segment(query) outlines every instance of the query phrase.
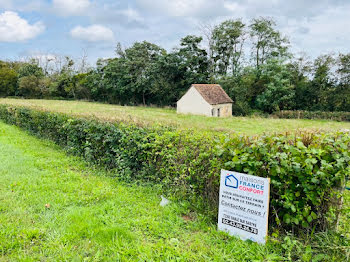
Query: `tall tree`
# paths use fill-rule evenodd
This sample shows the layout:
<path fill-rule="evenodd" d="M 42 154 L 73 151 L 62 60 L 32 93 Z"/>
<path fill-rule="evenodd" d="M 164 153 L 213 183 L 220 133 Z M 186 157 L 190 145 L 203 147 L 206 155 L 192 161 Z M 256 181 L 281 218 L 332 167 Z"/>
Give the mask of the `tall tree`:
<path fill-rule="evenodd" d="M 261 17 L 259 18 L 253 19 L 249 27 L 250 29 L 250 35 L 252 42 L 252 57 L 255 61 L 256 68 L 258 68 L 268 60 L 274 58 L 282 59 L 288 56 L 288 46 L 289 42 L 287 38 L 282 36 L 280 32 L 275 29 L 276 24 L 274 20 L 270 18 Z"/>
<path fill-rule="evenodd" d="M 17 87 L 17 81 L 18 77 L 17 72 L 13 69 L 12 69 L 10 64 L 2 61 L 0 61 L 0 96 L 6 96 L 15 95 L 15 91 Z"/>
<path fill-rule="evenodd" d="M 213 32 L 215 27 L 213 24 L 209 23 L 200 23 L 199 26 L 199 28 L 201 32 L 204 36 L 205 43 L 204 45 L 206 49 L 208 58 L 208 66 L 209 78 L 212 79 L 214 78 L 215 74 L 215 65 L 213 59 L 213 49 L 212 49 L 214 41 L 213 38 Z"/>
<path fill-rule="evenodd" d="M 268 62 L 261 66 L 261 73 L 260 80 L 262 81 L 263 85 L 262 93 L 257 96 L 256 101 L 258 108 L 265 112 L 271 113 L 275 111 L 284 110 L 288 110 L 293 109 L 294 105 L 294 100 L 295 92 L 293 84 L 292 84 L 290 72 L 286 64 L 282 61 L 278 59 L 269 59 Z"/>
<path fill-rule="evenodd" d="M 111 98 L 111 95 L 107 93 L 106 88 L 105 81 L 110 79 L 107 79 L 104 74 L 105 68 L 108 64 L 108 62 L 104 59 L 98 59 L 95 68 L 94 68 L 88 73 L 86 77 L 86 81 L 84 84 L 88 91 L 91 96 L 91 100 L 92 99 L 96 101 L 113 102 L 107 98 Z"/>
<path fill-rule="evenodd" d="M 154 89 L 154 85 L 152 85 L 150 72 L 154 64 L 158 62 L 160 56 L 165 55 L 166 51 L 162 48 L 154 44 L 145 41 L 143 42 L 137 42 L 131 47 L 125 50 L 125 61 L 126 65 L 130 78 L 130 90 L 136 95 L 135 102 L 139 102 L 138 96 L 141 96 L 141 100 L 144 105 L 148 102 L 146 101 L 147 97 L 158 91 Z"/>
<path fill-rule="evenodd" d="M 310 78 L 312 70 L 312 63 L 306 55 L 307 54 L 301 54 L 300 56 L 293 59 L 287 66 L 289 71 L 290 71 L 292 84 L 295 86 L 295 104 L 294 102 L 295 107 L 294 109 L 304 110 L 308 110 L 310 106 L 310 99 L 313 95 L 311 91 L 310 84 Z"/>
<path fill-rule="evenodd" d="M 30 75 L 28 76 L 24 76 L 18 79 L 18 94 L 25 97 L 30 98 L 37 98 L 41 97 L 40 87 L 39 82 L 40 78 L 39 78 L 34 75 Z"/>
<path fill-rule="evenodd" d="M 334 92 L 336 81 L 335 77 L 333 73 L 336 60 L 332 54 L 325 54 L 327 55 L 322 55 L 316 58 L 313 64 L 313 77 L 310 88 L 312 95 L 310 98 L 310 110 L 321 110 L 332 111 L 334 106 L 332 99 L 332 95 Z"/>
<path fill-rule="evenodd" d="M 211 50 L 213 63 L 217 74 L 222 75 L 230 74 L 235 75 L 238 73 L 241 68 L 241 64 L 243 53 L 243 47 L 246 37 L 245 24 L 239 19 L 235 20 L 228 20 L 222 23 L 215 27 L 212 33 L 212 37 Z"/>
<path fill-rule="evenodd" d="M 335 106 L 335 110 L 340 111 L 350 111 L 350 53 L 346 54 L 339 54 L 337 61 L 337 65 L 338 67 L 336 71 L 336 72 L 338 76 L 338 85 L 336 89 L 335 96 L 336 103 Z"/>
<path fill-rule="evenodd" d="M 65 56 L 63 60 L 60 63 L 60 70 L 55 73 L 51 75 L 52 83 L 50 86 L 51 92 L 54 97 L 67 98 L 76 98 L 76 92 L 74 84 L 72 80 L 75 73 L 74 66 L 75 63 L 73 59 L 67 56 Z"/>
<path fill-rule="evenodd" d="M 152 84 L 157 92 L 152 95 L 151 103 L 164 106 L 165 105 L 174 105 L 184 91 L 184 90 L 188 89 L 188 80 L 192 78 L 187 71 L 186 67 L 182 65 L 182 60 L 177 52 L 173 52 L 160 57 L 157 63 L 155 63 L 150 74 L 152 77 Z"/>
<path fill-rule="evenodd" d="M 34 76 L 40 78 L 44 76 L 44 74 L 43 69 L 36 63 L 37 62 L 33 60 L 29 63 L 26 63 L 22 64 L 18 71 L 18 74 L 19 78 L 29 76 Z"/>
<path fill-rule="evenodd" d="M 154 63 L 153 71 L 151 75 L 154 76 L 153 81 L 154 85 L 158 86 L 156 100 L 158 104 L 162 105 L 166 104 L 171 105 L 175 105 L 176 101 L 186 92 L 191 84 L 196 83 L 207 83 L 209 78 L 208 65 L 208 59 L 206 50 L 200 47 L 202 41 L 202 37 L 191 35 L 189 35 L 181 39 L 180 47 L 173 50 L 172 52 L 161 57 L 155 65 Z"/>
<path fill-rule="evenodd" d="M 187 81 L 187 85 L 194 83 L 204 83 L 208 81 L 208 61 L 207 54 L 206 50 L 200 47 L 200 43 L 202 42 L 203 38 L 192 35 L 189 35 L 181 39 L 180 47 L 176 54 L 179 58 L 181 62 L 179 70 L 185 71 L 185 77 Z"/>
<path fill-rule="evenodd" d="M 132 102 L 133 103 L 140 103 L 139 95 L 139 91 L 137 88 L 146 88 L 146 86 L 139 86 L 137 87 L 133 86 L 133 82 L 136 77 L 129 67 L 126 59 L 122 57 L 107 60 L 107 65 L 103 69 L 103 75 L 100 81 L 101 89 L 104 99 L 112 103 L 128 104 Z"/>
<path fill-rule="evenodd" d="M 27 63 L 22 64 L 18 71 L 18 86 L 17 95 L 33 98 L 38 98 L 42 96 L 42 86 L 43 85 L 39 84 L 44 77 L 44 74 L 43 69 L 39 66 L 37 61 L 33 59 Z"/>

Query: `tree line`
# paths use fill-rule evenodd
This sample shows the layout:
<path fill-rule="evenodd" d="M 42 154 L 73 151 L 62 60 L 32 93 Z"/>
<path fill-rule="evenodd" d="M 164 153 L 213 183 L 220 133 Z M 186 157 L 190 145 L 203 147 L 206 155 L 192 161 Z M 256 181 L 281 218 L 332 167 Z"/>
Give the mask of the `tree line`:
<path fill-rule="evenodd" d="M 233 112 L 237 115 L 245 115 L 257 111 L 270 113 L 281 110 L 338 111 L 350 111 L 350 54 L 324 54 L 311 61 L 305 54 L 299 55 L 292 54 L 289 40 L 277 28 L 273 18 L 261 17 L 252 20 L 247 24 L 240 19 L 228 20 L 214 26 L 202 26 L 202 36 L 188 35 L 181 39 L 179 46 L 168 52 L 158 45 L 146 41 L 134 43 L 131 47 L 124 48 L 117 43 L 115 57 L 108 59 L 99 59 L 94 67 L 88 68 L 84 66 L 77 67 L 75 61 L 69 57 L 47 60 L 43 63 L 34 58 L 29 61 L 0 61 L 0 96 L 16 96 L 30 98 L 82 99 L 126 105 L 142 105 L 174 106 L 177 101 L 193 83 L 219 83 L 234 101 Z M 50 63 L 55 63 L 55 67 L 50 67 Z"/>

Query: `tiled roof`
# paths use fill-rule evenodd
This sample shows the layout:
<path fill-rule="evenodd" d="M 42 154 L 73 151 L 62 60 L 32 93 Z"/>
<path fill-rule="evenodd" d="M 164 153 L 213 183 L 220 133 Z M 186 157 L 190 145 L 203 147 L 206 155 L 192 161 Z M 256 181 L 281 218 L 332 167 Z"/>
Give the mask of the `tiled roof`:
<path fill-rule="evenodd" d="M 220 85 L 216 84 L 193 84 L 192 86 L 196 89 L 209 104 L 213 105 L 218 104 L 233 103 L 232 99 L 230 98 Z"/>

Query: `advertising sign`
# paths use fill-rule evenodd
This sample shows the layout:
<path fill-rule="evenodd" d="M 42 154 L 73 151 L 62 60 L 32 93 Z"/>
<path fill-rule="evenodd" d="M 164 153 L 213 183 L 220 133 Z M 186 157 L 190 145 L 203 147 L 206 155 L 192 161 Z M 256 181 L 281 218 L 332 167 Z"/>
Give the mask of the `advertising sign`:
<path fill-rule="evenodd" d="M 238 236 L 244 240 L 248 239 L 265 245 L 268 227 L 268 219 L 270 184 L 270 179 L 240 173 L 231 171 L 221 170 L 220 192 L 219 203 L 218 226 L 219 230 L 228 232 L 229 234 Z"/>

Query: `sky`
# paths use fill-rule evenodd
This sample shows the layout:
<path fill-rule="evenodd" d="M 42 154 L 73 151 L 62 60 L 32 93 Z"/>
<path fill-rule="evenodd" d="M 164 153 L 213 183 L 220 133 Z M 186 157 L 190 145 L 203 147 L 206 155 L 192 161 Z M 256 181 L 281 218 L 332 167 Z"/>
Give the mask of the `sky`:
<path fill-rule="evenodd" d="M 168 50 L 178 46 L 181 38 L 189 34 L 201 35 L 200 25 L 215 25 L 225 20 L 241 18 L 247 25 L 252 18 L 263 16 L 272 17 L 277 23 L 277 28 L 290 39 L 292 51 L 296 53 L 305 52 L 311 57 L 330 52 L 350 53 L 350 0 L 223 0 L 132 0 L 128 1 L 94 0 L 0 0 L 0 60 L 16 60 L 28 57 L 59 55 L 67 55 L 77 59 L 85 55 L 92 64 L 99 58 L 113 57 L 116 44 L 120 42 L 125 48 L 137 41 L 145 40 L 159 45 Z"/>

